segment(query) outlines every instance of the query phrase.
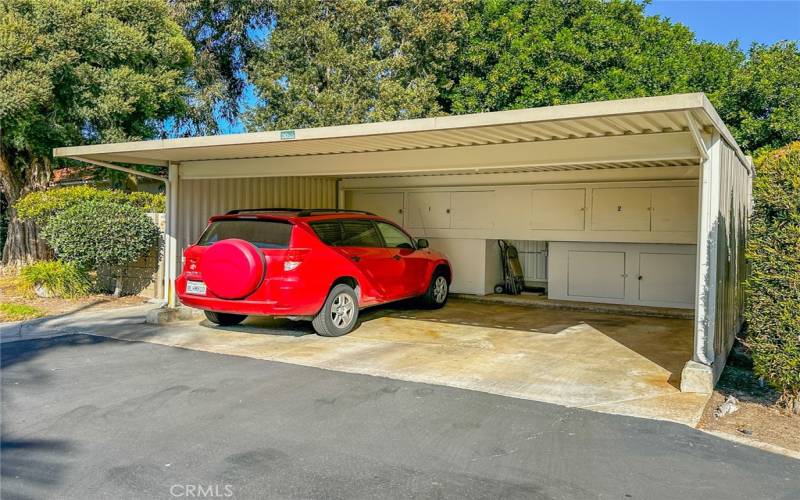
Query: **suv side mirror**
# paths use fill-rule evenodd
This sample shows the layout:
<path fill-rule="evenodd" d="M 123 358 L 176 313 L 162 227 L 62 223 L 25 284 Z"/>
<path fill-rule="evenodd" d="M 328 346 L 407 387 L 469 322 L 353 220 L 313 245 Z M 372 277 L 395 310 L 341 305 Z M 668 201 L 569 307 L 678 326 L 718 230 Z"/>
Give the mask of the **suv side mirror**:
<path fill-rule="evenodd" d="M 427 239 L 421 238 L 417 240 L 417 249 L 422 249 L 427 248 L 429 247 L 429 243 Z"/>

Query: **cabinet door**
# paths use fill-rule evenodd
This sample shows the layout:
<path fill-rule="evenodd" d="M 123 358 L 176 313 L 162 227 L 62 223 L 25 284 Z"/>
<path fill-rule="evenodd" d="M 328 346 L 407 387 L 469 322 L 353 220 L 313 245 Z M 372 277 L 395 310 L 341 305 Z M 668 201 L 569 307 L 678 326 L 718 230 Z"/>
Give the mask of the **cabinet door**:
<path fill-rule="evenodd" d="M 376 214 L 391 220 L 401 225 L 404 225 L 403 214 L 404 196 L 402 192 L 382 192 L 376 193 L 353 191 L 348 193 L 347 204 L 347 209 L 364 210 Z"/>
<path fill-rule="evenodd" d="M 652 231 L 686 231 L 693 232 L 697 230 L 698 208 L 698 192 L 696 187 L 664 187 L 652 189 Z"/>
<path fill-rule="evenodd" d="M 429 228 L 449 228 L 451 219 L 450 214 L 450 192 L 407 192 L 408 208 L 406 223 L 408 227 L 428 229 Z"/>
<path fill-rule="evenodd" d="M 577 297 L 594 297 L 600 299 L 625 299 L 625 251 L 586 251 L 568 251 L 568 262 L 567 295 Z"/>
<path fill-rule="evenodd" d="M 585 189 L 533 189 L 531 193 L 532 199 L 530 229 L 549 230 L 584 230 L 585 222 Z"/>
<path fill-rule="evenodd" d="M 639 300 L 643 302 L 650 302 L 666 304 L 672 304 L 691 307 L 694 302 L 695 294 L 695 278 L 696 258 L 695 254 L 652 253 L 639 253 Z"/>
<path fill-rule="evenodd" d="M 601 188 L 592 190 L 592 230 L 633 231 L 650 231 L 651 188 Z"/>
<path fill-rule="evenodd" d="M 495 207 L 493 191 L 464 191 L 464 192 L 451 192 L 451 227 L 462 229 L 484 229 L 493 227 L 494 211 Z"/>

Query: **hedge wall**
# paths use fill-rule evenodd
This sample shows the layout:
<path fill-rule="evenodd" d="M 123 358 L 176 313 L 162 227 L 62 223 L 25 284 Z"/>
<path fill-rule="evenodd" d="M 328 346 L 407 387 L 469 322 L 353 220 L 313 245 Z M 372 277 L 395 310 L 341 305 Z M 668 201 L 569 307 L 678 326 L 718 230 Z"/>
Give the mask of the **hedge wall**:
<path fill-rule="evenodd" d="M 756 373 L 783 393 L 785 402 L 798 411 L 800 392 L 800 141 L 764 154 L 756 162 L 756 176 L 753 187 L 754 209 L 747 249 L 751 272 L 748 282 L 747 343 L 751 347 Z"/>

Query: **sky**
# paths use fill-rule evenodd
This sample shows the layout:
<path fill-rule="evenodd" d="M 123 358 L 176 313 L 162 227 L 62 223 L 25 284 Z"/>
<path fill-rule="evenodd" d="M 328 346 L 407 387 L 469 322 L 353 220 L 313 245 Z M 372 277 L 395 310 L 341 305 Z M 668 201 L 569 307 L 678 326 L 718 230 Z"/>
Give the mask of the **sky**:
<path fill-rule="evenodd" d="M 654 0 L 645 8 L 648 15 L 659 15 L 685 25 L 693 31 L 698 39 L 719 43 L 739 40 L 741 47 L 745 49 L 755 42 L 769 45 L 780 40 L 800 40 L 800 0 Z M 222 123 L 223 133 L 237 133 L 246 131 L 241 123 Z M 245 106 L 254 105 L 257 100 L 252 88 L 248 86 L 244 102 Z"/>
<path fill-rule="evenodd" d="M 721 43 L 725 43 L 738 39 L 742 48 L 747 48 L 754 42 L 770 44 L 780 40 L 800 40 L 800 0 L 665 0 L 655 0 L 645 8 L 647 14 L 665 17 L 685 25 L 695 32 L 698 39 Z"/>

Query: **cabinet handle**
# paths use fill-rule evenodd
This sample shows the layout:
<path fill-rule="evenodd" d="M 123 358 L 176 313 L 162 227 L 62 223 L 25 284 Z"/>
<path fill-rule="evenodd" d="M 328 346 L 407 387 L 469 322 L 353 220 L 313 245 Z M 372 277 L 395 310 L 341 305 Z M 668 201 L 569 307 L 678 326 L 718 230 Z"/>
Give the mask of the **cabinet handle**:
<path fill-rule="evenodd" d="M 451 210 L 450 209 L 446 209 L 446 213 L 449 213 L 447 214 L 451 213 Z"/>

